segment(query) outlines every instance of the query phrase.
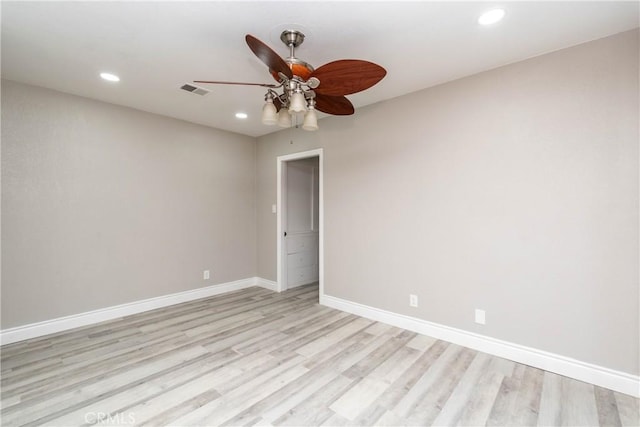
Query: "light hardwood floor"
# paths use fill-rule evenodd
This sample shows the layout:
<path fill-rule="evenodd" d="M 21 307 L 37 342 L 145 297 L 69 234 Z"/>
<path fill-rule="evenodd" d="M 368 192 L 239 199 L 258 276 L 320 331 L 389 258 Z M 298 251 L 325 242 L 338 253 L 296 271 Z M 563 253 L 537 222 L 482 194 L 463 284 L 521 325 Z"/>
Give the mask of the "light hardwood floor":
<path fill-rule="evenodd" d="M 292 426 L 339 425 L 572 425 L 635 426 L 640 424 L 638 399 L 499 358 L 318 305 L 318 287 L 309 285 L 278 294 L 257 287 L 196 301 L 1 347 L 1 413 L 3 426 L 22 425 L 288 425 Z"/>

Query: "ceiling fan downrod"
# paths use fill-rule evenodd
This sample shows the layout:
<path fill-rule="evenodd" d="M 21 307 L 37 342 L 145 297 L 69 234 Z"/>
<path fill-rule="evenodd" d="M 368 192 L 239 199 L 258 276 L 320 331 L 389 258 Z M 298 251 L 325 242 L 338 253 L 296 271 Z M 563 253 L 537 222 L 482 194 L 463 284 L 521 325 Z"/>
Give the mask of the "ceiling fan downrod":
<path fill-rule="evenodd" d="M 305 36 L 302 32 L 295 30 L 286 30 L 281 33 L 280 38 L 283 43 L 290 48 L 290 57 L 295 59 L 295 49 L 303 43 Z"/>
<path fill-rule="evenodd" d="M 292 76 L 291 79 L 304 83 L 311 77 L 311 75 L 315 70 L 311 65 L 295 56 L 295 49 L 301 45 L 304 41 L 305 35 L 301 32 L 297 30 L 286 30 L 281 33 L 280 39 L 289 49 L 289 56 L 284 61 L 291 71 Z M 281 74 L 272 72 L 273 77 L 281 82 Z"/>

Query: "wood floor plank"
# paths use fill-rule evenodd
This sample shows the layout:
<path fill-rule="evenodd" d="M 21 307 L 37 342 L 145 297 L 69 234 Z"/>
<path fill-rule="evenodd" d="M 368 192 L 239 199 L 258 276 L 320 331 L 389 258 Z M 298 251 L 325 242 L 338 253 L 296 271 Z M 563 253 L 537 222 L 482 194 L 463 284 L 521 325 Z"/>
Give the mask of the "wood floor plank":
<path fill-rule="evenodd" d="M 85 343 L 92 344 L 93 339 L 102 335 L 107 339 L 117 336 L 121 333 L 128 334 L 138 334 L 137 328 L 157 323 L 159 319 L 174 319 L 182 313 L 190 313 L 196 310 L 210 310 L 218 306 L 223 306 L 227 303 L 245 299 L 249 296 L 257 294 L 270 295 L 267 290 L 255 288 L 251 288 L 241 291 L 237 291 L 226 294 L 163 308 L 102 322 L 94 325 L 90 325 L 48 335 L 44 337 L 36 338 L 3 346 L 1 356 L 4 370 L 8 365 L 4 364 L 7 359 L 21 355 L 25 351 L 31 353 L 38 348 L 57 348 L 61 351 L 67 351 L 70 341 L 75 345 Z M 40 356 L 43 352 L 37 352 L 36 356 Z M 27 359 L 20 358 L 23 362 Z"/>
<path fill-rule="evenodd" d="M 482 426 L 486 425 L 502 383 L 504 376 L 502 369 L 495 369 L 496 366 L 501 367 L 500 361 L 496 362 L 497 358 L 493 357 L 489 367 L 481 376 L 463 410 L 456 424 L 459 426 Z"/>
<path fill-rule="evenodd" d="M 514 370 L 513 375 L 504 378 L 499 391 L 494 402 L 494 405 L 487 421 L 487 426 L 503 426 L 508 425 L 511 416 L 516 409 L 516 404 L 518 395 L 518 391 L 524 375 L 526 367 L 525 365 L 518 365 Z"/>
<path fill-rule="evenodd" d="M 491 356 L 479 352 L 475 357 L 464 374 L 437 416 L 434 421 L 434 424 L 441 425 L 456 425 L 460 419 L 473 394 L 477 392 L 476 386 L 491 361 Z"/>
<path fill-rule="evenodd" d="M 437 340 L 434 338 L 422 334 L 418 334 L 406 345 L 409 347 L 423 352 L 430 348 Z"/>
<path fill-rule="evenodd" d="M 276 420 L 273 424 L 285 426 L 318 426 L 323 424 L 336 413 L 329 409 L 329 405 L 353 386 L 354 381 L 340 374 L 324 387 L 312 395 L 308 399 L 293 407 L 284 415 Z"/>
<path fill-rule="evenodd" d="M 640 426 L 639 400 L 635 398 L 391 326 L 318 305 L 318 285 L 312 284 L 277 293 L 259 288 L 251 288 L 108 321 L 0 347 L 0 417 L 3 426 L 52 426 L 132 424 L 139 426 L 190 425 L 250 426 L 385 425 L 535 425 L 544 426 L 567 425 Z"/>
<path fill-rule="evenodd" d="M 378 322 L 376 322 L 364 330 L 368 333 L 370 334 L 378 336 L 387 333 L 391 328 L 395 328 L 393 326 Z"/>
<path fill-rule="evenodd" d="M 242 375 L 241 371 L 223 367 L 207 373 L 194 375 L 186 372 L 172 378 L 162 377 L 132 387 L 125 393 L 121 393 L 93 402 L 88 405 L 67 413 L 60 417 L 46 421 L 51 425 L 78 425 L 85 422 L 86 413 L 103 413 L 110 414 L 116 417 L 119 413 L 123 419 L 128 418 L 129 414 L 133 414 L 137 423 L 144 422 L 163 410 L 167 401 L 183 402 L 203 393 L 228 379 Z M 189 380 L 185 382 L 184 375 L 189 375 Z"/>
<path fill-rule="evenodd" d="M 211 351 L 219 351 L 246 342 L 262 335 L 263 333 L 274 330 L 278 330 L 284 333 L 286 333 L 280 329 L 291 323 L 305 322 L 314 320 L 314 314 L 318 311 L 316 307 L 308 307 L 288 316 L 280 317 L 266 321 L 258 321 L 235 328 L 223 331 L 212 330 L 209 337 L 203 337 L 203 345 Z M 332 319 L 341 319 L 348 316 L 346 313 L 339 313 L 335 311 L 331 313 Z M 277 349 L 284 344 L 282 342 L 273 346 L 272 350 Z M 270 351 L 268 346 L 262 349 L 265 353 Z"/>
<path fill-rule="evenodd" d="M 380 341 L 380 337 L 367 333 L 366 330 L 362 330 L 342 340 L 335 345 L 327 348 L 324 350 L 307 359 L 305 366 L 311 369 L 320 366 L 332 363 L 336 371 L 342 371 L 351 367 L 355 359 L 360 360 L 371 344 L 376 345 Z M 385 340 L 389 337 L 384 337 Z"/>
<path fill-rule="evenodd" d="M 384 414 L 377 420 L 372 425 L 380 427 L 395 427 L 403 425 L 403 420 L 399 417 L 392 411 L 386 410 Z"/>
<path fill-rule="evenodd" d="M 38 420 L 50 417 L 52 413 L 57 413 L 66 408 L 72 409 L 77 405 L 81 405 L 90 400 L 109 392 L 114 392 L 123 387 L 127 387 L 156 373 L 168 369 L 174 369 L 186 360 L 206 354 L 206 350 L 200 347 L 194 347 L 162 358 L 152 363 L 137 367 L 128 371 L 99 380 L 78 389 L 54 395 L 47 399 L 39 399 L 35 402 L 27 402 L 12 406 L 2 411 L 3 422 L 26 424 Z"/>
<path fill-rule="evenodd" d="M 369 375 L 369 377 L 385 382 L 390 385 L 400 377 L 418 358 L 422 353 L 416 349 L 406 346 L 402 346 L 396 352 L 374 369 Z"/>
<path fill-rule="evenodd" d="M 515 426 L 527 426 L 536 425 L 539 414 L 540 404 L 544 371 L 530 367 L 526 367 L 520 383 L 513 410 L 510 415 L 510 419 L 509 424 Z"/>
<path fill-rule="evenodd" d="M 416 387 L 416 384 L 422 377 L 447 349 L 450 345 L 442 341 L 438 341 L 431 346 L 395 380 L 380 399 L 378 404 L 390 410 L 394 410 L 396 406 L 410 392 Z M 413 394 L 421 393 L 417 391 Z"/>
<path fill-rule="evenodd" d="M 219 398 L 220 397 L 220 393 L 214 389 L 210 389 L 189 399 L 178 403 L 176 402 L 169 402 L 163 399 L 164 408 L 158 411 L 152 418 L 138 422 L 136 417 L 136 426 L 147 426 L 151 427 L 171 425 L 171 420 L 175 419 L 190 413 L 199 408 Z M 133 410 L 129 413 L 137 414 Z"/>
<path fill-rule="evenodd" d="M 598 425 L 599 421 L 593 385 L 577 381 L 570 380 L 567 385 L 568 393 L 569 397 L 568 402 L 564 405 L 567 409 L 566 424 L 574 426 L 589 426 Z"/>
<path fill-rule="evenodd" d="M 366 332 L 367 328 L 342 340 L 332 347 L 314 355 L 314 359 L 318 358 L 322 359 L 322 363 L 317 363 L 317 360 L 311 360 L 303 365 L 310 369 L 308 373 L 259 402 L 240 415 L 228 421 L 228 425 L 240 425 L 255 417 L 260 412 L 261 417 L 269 421 L 274 421 L 285 414 L 288 409 L 300 404 L 311 394 L 316 392 L 322 387 L 333 380 L 344 371 L 372 352 L 396 333 L 402 332 L 391 328 L 386 328 L 384 334 L 380 336 L 373 336 Z"/>
<path fill-rule="evenodd" d="M 358 426 L 374 426 L 377 421 L 386 413 L 386 409 L 378 405 L 374 402 L 361 412 L 350 424 Z"/>
<path fill-rule="evenodd" d="M 361 412 L 375 401 L 387 389 L 388 384 L 384 382 L 367 378 L 363 378 L 356 385 L 329 406 L 330 409 L 349 420 L 354 420 Z"/>
<path fill-rule="evenodd" d="M 100 359 L 108 359 L 112 361 L 114 357 L 121 353 L 125 352 L 126 346 L 133 347 L 151 344 L 154 341 L 142 341 L 142 342 L 134 340 L 135 341 L 129 341 L 122 344 L 118 343 L 115 345 L 110 347 L 108 352 L 104 352 L 100 357 L 93 356 L 87 359 L 95 369 L 100 366 L 95 363 Z M 164 333 L 164 341 L 171 340 L 175 340 L 175 336 L 167 335 L 167 330 Z M 9 393 L 13 392 L 13 386 L 7 386 L 3 388 L 5 393 Z M 148 334 L 147 339 L 154 336 L 154 334 Z M 24 387 L 23 389 L 17 390 L 17 392 L 25 392 Z M 218 323 L 218 330 L 224 329 Z M 124 360 L 129 361 L 131 357 L 125 357 Z M 35 379 L 30 377 L 29 381 L 33 381 Z M 119 351 L 118 347 L 123 347 L 123 349 Z M 36 384 L 36 386 L 41 387 L 41 384 Z M 63 375 L 59 377 L 64 379 Z M 182 336 L 178 333 L 179 336 Z M 58 373 L 62 374 L 62 372 Z"/>
<path fill-rule="evenodd" d="M 345 338 L 358 332 L 370 326 L 372 322 L 370 320 L 362 318 L 356 318 L 351 322 L 320 337 L 296 349 L 297 353 L 309 358 L 327 348 L 335 344 Z"/>
<path fill-rule="evenodd" d="M 135 341 L 131 343 L 132 349 L 112 352 L 108 350 L 102 355 L 73 364 L 64 364 L 32 378 L 26 377 L 20 382 L 8 385 L 4 391 L 4 395 L 20 394 L 24 401 L 55 390 L 59 391 L 74 386 L 78 386 L 92 379 L 97 378 L 107 372 L 125 369 L 133 364 L 151 360 L 166 351 L 172 351 L 181 346 L 186 345 L 188 340 L 180 334 L 169 334 L 142 344 Z"/>
<path fill-rule="evenodd" d="M 614 392 L 600 387 L 595 386 L 594 390 L 596 401 L 597 411 L 600 425 L 618 427 L 622 425 Z"/>
<path fill-rule="evenodd" d="M 303 358 L 296 356 L 231 390 L 224 393 L 222 397 L 211 402 L 171 422 L 176 425 L 220 425 L 283 386 L 309 371 L 302 366 Z"/>
<path fill-rule="evenodd" d="M 392 328 L 382 335 L 377 336 L 373 336 L 362 330 L 355 334 L 341 341 L 334 346 L 314 355 L 305 365 L 308 367 L 322 365 L 330 365 L 337 372 L 343 373 L 357 363 L 358 363 L 387 342 L 389 338 L 393 337 L 397 330 Z"/>
<path fill-rule="evenodd" d="M 562 376 L 555 374 L 546 372 L 543 381 L 543 387 L 541 393 L 541 398 L 539 414 L 537 425 L 541 427 L 550 426 L 562 425 L 562 421 L 563 417 L 562 412 L 563 393 L 562 386 Z"/>
<path fill-rule="evenodd" d="M 232 426 L 249 424 L 252 419 L 260 418 L 265 421 L 272 422 L 286 414 L 290 408 L 294 407 L 304 402 L 313 394 L 317 392 L 337 377 L 340 374 L 336 372 L 330 367 L 325 365 L 311 369 L 305 374 L 250 407 L 235 417 L 227 421 L 225 425 Z"/>
<path fill-rule="evenodd" d="M 625 426 L 640 426 L 640 399 L 637 399 L 630 396 L 619 393 L 615 393 L 615 397 L 618 410 L 622 425 Z"/>
<path fill-rule="evenodd" d="M 326 426 L 337 427 L 351 425 L 351 423 L 347 419 L 343 417 L 338 414 L 334 414 L 326 420 L 326 421 L 322 424 Z"/>
<path fill-rule="evenodd" d="M 390 338 L 380 346 L 357 363 L 344 372 L 344 375 L 353 378 L 365 377 L 377 368 L 415 336 L 417 334 L 406 331 L 400 333 L 400 335 Z"/>
<path fill-rule="evenodd" d="M 415 413 L 414 410 L 419 404 L 422 398 L 436 382 L 441 378 L 443 373 L 447 371 L 448 367 L 462 356 L 463 348 L 456 345 L 450 344 L 444 351 L 431 365 L 427 370 L 423 371 L 420 377 L 406 394 L 393 409 L 395 413 L 404 418 L 411 416 L 416 417 L 420 415 Z"/>
<path fill-rule="evenodd" d="M 477 355 L 476 351 L 464 347 L 460 352 L 443 371 L 439 373 L 436 380 L 421 398 L 413 407 L 413 413 L 408 415 L 408 419 L 424 425 L 432 425 L 441 410 L 449 399 L 470 365 Z"/>

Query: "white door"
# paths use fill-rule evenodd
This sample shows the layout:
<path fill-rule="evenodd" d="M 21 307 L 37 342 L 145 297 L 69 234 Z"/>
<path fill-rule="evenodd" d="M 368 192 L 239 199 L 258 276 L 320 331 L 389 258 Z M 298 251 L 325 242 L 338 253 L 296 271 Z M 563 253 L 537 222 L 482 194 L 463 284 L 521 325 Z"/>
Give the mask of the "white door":
<path fill-rule="evenodd" d="M 287 283 L 287 289 L 307 284 L 317 282 L 319 277 L 318 260 L 318 232 L 319 172 L 318 157 L 286 162 L 286 203 L 285 228 Z"/>

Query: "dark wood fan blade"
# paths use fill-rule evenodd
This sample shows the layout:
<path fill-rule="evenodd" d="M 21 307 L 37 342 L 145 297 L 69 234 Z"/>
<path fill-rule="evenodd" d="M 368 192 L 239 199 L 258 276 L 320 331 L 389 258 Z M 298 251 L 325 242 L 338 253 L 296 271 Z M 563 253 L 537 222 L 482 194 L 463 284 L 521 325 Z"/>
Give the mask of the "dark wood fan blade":
<path fill-rule="evenodd" d="M 320 111 L 328 114 L 337 115 L 350 115 L 354 113 L 354 108 L 350 101 L 345 96 L 331 96 L 317 93 L 315 98 L 316 104 L 315 108 Z"/>
<path fill-rule="evenodd" d="M 347 95 L 362 91 L 369 88 L 379 82 L 386 74 L 386 70 L 377 64 L 368 61 L 347 59 L 349 60 L 340 60 L 331 62 L 320 67 L 310 75 L 319 79 L 321 84 L 315 89 L 315 93 L 333 96 Z"/>
<path fill-rule="evenodd" d="M 237 85 L 256 86 L 272 88 L 276 88 L 281 86 L 279 85 L 272 84 L 252 83 L 239 82 L 217 81 L 194 81 L 194 83 L 216 84 L 231 85 Z"/>
<path fill-rule="evenodd" d="M 284 60 L 268 46 L 256 38 L 248 34 L 247 34 L 245 39 L 247 44 L 254 54 L 273 71 L 282 73 L 289 78 L 293 77 L 292 71 Z"/>

